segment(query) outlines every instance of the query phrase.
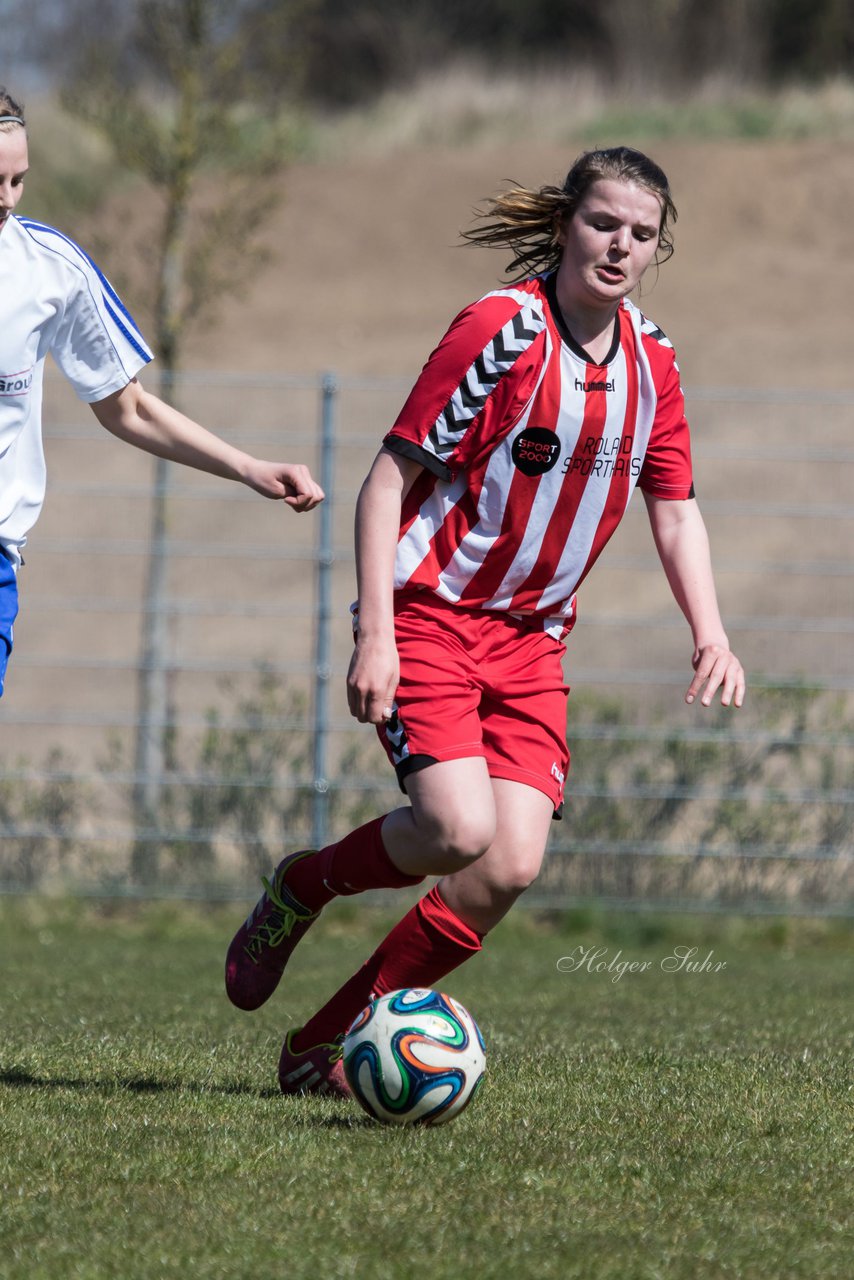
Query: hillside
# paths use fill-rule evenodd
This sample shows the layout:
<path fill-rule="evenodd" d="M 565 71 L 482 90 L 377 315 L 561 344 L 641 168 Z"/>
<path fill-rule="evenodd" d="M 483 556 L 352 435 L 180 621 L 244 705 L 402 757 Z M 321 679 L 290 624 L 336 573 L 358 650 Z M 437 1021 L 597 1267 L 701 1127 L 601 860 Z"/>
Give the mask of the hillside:
<path fill-rule="evenodd" d="M 472 208 L 508 178 L 533 185 L 562 179 L 578 149 L 521 142 L 504 148 L 446 149 L 295 166 L 286 174 L 284 200 L 269 227 L 270 262 L 223 311 L 213 330 L 190 340 L 188 363 L 191 367 L 297 372 L 331 369 L 354 374 L 414 375 L 457 308 L 491 288 L 504 266 L 499 253 L 459 246 L 459 231 L 470 223 Z M 668 142 L 648 148 L 669 174 L 679 211 L 675 256 L 646 287 L 642 303 L 675 342 L 687 385 L 730 385 L 759 388 L 843 388 L 852 385 L 851 314 L 854 262 L 850 250 L 850 210 L 854 201 L 854 143 L 810 142 Z"/>

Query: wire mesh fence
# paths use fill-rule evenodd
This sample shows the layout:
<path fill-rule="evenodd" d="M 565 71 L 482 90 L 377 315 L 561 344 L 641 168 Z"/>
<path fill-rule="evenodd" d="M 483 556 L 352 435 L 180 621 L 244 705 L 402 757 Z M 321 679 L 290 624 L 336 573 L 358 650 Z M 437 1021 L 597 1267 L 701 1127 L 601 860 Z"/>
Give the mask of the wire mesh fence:
<path fill-rule="evenodd" d="M 142 824 L 132 798 L 142 783 L 133 752 L 140 719 L 139 686 L 152 496 L 151 459 L 109 439 L 58 379 L 49 380 L 46 401 L 47 503 L 25 554 L 16 642 L 0 719 L 0 884 L 4 889 L 245 898 L 285 848 L 321 842 L 402 801 L 373 731 L 350 720 L 343 686 L 352 640 L 348 608 L 355 592 L 351 526 L 358 487 L 409 386 L 396 380 L 205 375 L 183 377 L 177 392 L 183 409 L 255 455 L 307 461 L 330 495 L 320 511 L 301 518 L 240 488 L 179 468 L 171 479 L 161 664 L 167 700 L 152 727 L 164 746 L 155 810 Z M 688 388 L 698 495 L 710 533 L 721 601 L 731 640 L 750 674 L 749 701 L 739 713 L 685 706 L 691 643 L 656 558 L 642 503 L 636 501 L 584 588 L 566 659 L 572 763 L 564 820 L 554 824 L 545 870 L 526 901 L 555 907 L 580 902 L 836 914 L 854 914 L 854 644 L 853 472 L 854 392 L 814 394 Z"/>

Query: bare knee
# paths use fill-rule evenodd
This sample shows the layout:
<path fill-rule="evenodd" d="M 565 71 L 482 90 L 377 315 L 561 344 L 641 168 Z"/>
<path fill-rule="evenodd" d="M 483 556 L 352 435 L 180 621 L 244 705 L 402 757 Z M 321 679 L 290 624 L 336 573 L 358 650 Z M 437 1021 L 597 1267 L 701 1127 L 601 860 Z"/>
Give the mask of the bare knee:
<path fill-rule="evenodd" d="M 528 855 L 524 849 L 513 855 L 486 859 L 478 869 L 476 874 L 481 886 L 484 903 L 491 902 L 498 910 L 499 916 L 504 914 L 512 905 L 536 880 L 542 860 L 539 850 Z"/>
<path fill-rule="evenodd" d="M 449 808 L 438 812 L 431 811 L 418 813 L 416 820 L 416 829 L 430 851 L 434 874 L 449 874 L 474 863 L 486 852 L 495 836 L 495 822 L 493 814 L 473 811 L 466 812 Z"/>
<path fill-rule="evenodd" d="M 541 855 L 537 853 L 494 861 L 491 854 L 458 875 L 450 875 L 442 881 L 442 894 L 450 909 L 473 928 L 486 935 L 510 910 L 516 901 L 535 880 L 541 863 Z"/>
<path fill-rule="evenodd" d="M 538 851 L 527 856 L 524 851 L 520 855 L 510 859 L 505 859 L 501 867 L 497 868 L 496 891 L 512 899 L 521 895 L 534 883 L 539 873 L 542 861 L 542 854 Z"/>
<path fill-rule="evenodd" d="M 443 875 L 459 871 L 477 862 L 495 840 L 497 818 L 495 799 L 485 760 L 481 756 L 434 763 L 406 779 L 411 808 L 411 826 L 406 834 L 408 866 L 416 866 L 419 873 Z"/>

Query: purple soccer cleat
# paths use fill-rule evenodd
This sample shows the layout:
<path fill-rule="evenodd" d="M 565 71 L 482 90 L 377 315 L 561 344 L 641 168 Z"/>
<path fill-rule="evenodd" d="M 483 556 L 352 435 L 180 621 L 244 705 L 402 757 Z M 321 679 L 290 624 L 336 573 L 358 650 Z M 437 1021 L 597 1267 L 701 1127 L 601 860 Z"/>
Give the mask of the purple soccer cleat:
<path fill-rule="evenodd" d="M 279 1065 L 279 1082 L 282 1093 L 287 1095 L 316 1094 L 341 1098 L 352 1098 L 352 1092 L 344 1074 L 341 1043 L 317 1045 L 301 1053 L 294 1051 L 291 1046 L 298 1029 L 293 1029 L 287 1034 L 282 1048 Z"/>
<path fill-rule="evenodd" d="M 248 1011 L 256 1009 L 266 1002 L 275 990 L 293 950 L 320 913 L 308 911 L 288 890 L 285 881 L 288 868 L 295 862 L 315 854 L 315 850 L 303 850 L 286 856 L 277 867 L 270 880 L 262 879 L 265 891 L 248 918 L 235 935 L 227 952 L 225 978 L 227 996 L 236 1007 Z"/>

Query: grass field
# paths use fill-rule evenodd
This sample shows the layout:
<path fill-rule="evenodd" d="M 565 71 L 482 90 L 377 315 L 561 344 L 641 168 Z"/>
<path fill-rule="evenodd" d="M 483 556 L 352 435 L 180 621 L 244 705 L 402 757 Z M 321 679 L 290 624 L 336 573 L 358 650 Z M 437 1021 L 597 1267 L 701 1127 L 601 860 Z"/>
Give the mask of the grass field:
<path fill-rule="evenodd" d="M 596 1279 L 842 1277 L 852 1274 L 854 1204 L 852 1050 L 854 935 L 850 924 L 596 916 L 536 917 L 521 910 L 496 932 L 487 953 L 444 985 L 477 1015 L 489 1046 L 488 1086 L 459 1121 L 435 1130 L 383 1129 L 346 1102 L 281 1098 L 274 1083 L 280 1036 L 360 961 L 390 921 L 379 912 L 334 906 L 296 955 L 286 985 L 263 1011 L 247 1016 L 230 1009 L 221 989 L 222 952 L 241 911 L 164 906 L 116 907 L 12 899 L 0 903 L 0 1275 L 6 1280 L 328 1277 L 592 1277 Z M 697 948 L 694 973 L 667 962 L 682 947 Z"/>

